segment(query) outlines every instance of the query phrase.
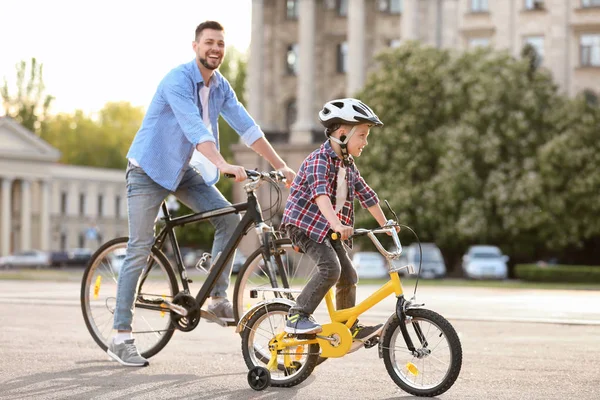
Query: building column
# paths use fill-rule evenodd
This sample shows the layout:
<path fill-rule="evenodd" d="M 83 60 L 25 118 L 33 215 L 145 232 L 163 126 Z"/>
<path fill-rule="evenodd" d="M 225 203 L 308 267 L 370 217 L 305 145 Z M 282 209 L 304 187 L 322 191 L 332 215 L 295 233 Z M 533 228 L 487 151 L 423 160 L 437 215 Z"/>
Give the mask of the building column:
<path fill-rule="evenodd" d="M 363 87 L 366 73 L 365 68 L 365 49 L 366 25 L 365 0 L 349 0 L 348 9 L 347 27 L 348 37 L 348 58 L 347 81 L 346 90 L 347 96 L 352 97 Z"/>
<path fill-rule="evenodd" d="M 12 215 L 12 206 L 11 202 L 12 194 L 12 187 L 13 179 L 5 177 L 2 179 L 1 204 L 1 212 L 0 241 L 0 255 L 5 256 L 10 254 Z"/>
<path fill-rule="evenodd" d="M 248 111 L 253 118 L 259 125 L 264 123 L 263 109 L 262 105 L 264 101 L 263 96 L 264 55 L 263 51 L 264 41 L 264 15 L 263 0 L 252 0 L 252 24 L 250 50 L 250 55 L 248 65 Z"/>
<path fill-rule="evenodd" d="M 50 189 L 48 181 L 41 181 L 40 184 L 41 195 L 40 228 L 40 250 L 45 251 L 50 251 L 50 239 L 51 235 L 50 228 Z"/>
<path fill-rule="evenodd" d="M 31 250 L 31 182 L 27 180 L 23 179 L 21 183 L 21 246 L 20 250 L 22 251 Z"/>
<path fill-rule="evenodd" d="M 315 92 L 314 88 L 315 84 L 315 78 L 314 63 L 315 55 L 316 7 L 315 0 L 299 0 L 299 10 L 299 70 L 297 80 L 297 121 L 292 127 L 290 142 L 294 144 L 311 143 L 314 126 L 315 115 L 313 107 Z"/>
<path fill-rule="evenodd" d="M 441 41 L 440 43 L 442 48 L 458 48 L 458 37 L 459 27 L 458 23 L 459 19 L 459 6 L 457 0 L 447 0 L 442 2 L 441 17 L 440 21 L 441 27 Z"/>
<path fill-rule="evenodd" d="M 401 41 L 418 40 L 419 10 L 418 0 L 403 0 L 403 10 L 401 16 Z"/>

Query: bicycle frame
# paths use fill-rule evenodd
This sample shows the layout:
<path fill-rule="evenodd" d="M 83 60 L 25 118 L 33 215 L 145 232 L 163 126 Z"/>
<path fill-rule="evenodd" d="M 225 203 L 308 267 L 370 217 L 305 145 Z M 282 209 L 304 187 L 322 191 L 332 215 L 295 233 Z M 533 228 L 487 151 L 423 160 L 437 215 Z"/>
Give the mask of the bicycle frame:
<path fill-rule="evenodd" d="M 163 220 L 165 224 L 156 237 L 154 246 L 161 250 L 167 238 L 171 244 L 175 257 L 176 271 L 180 278 L 184 292 L 190 293 L 189 283 L 192 281 L 188 278 L 174 230 L 177 227 L 207 220 L 213 217 L 236 213 L 246 212 L 237 226 L 232 237 L 228 241 L 224 249 L 212 263 L 209 274 L 196 295 L 196 301 L 201 309 L 216 284 L 217 279 L 222 273 L 242 239 L 252 225 L 254 225 L 263 248 L 263 256 L 267 263 L 270 255 L 270 238 L 274 231 L 272 227 L 264 222 L 262 212 L 253 190 L 258 186 L 248 183 L 246 190 L 248 198 L 247 202 L 234 204 L 230 206 L 199 213 L 190 214 L 172 219 L 165 202 L 161 205 L 164 216 Z M 142 302 L 136 302 L 136 307 L 161 311 L 165 311 L 161 304 L 150 304 Z M 142 286 L 153 264 L 149 264 L 145 274 L 141 277 L 139 285 Z M 279 271 L 286 285 L 287 281 L 284 271 Z M 277 263 L 280 270 L 282 263 Z"/>

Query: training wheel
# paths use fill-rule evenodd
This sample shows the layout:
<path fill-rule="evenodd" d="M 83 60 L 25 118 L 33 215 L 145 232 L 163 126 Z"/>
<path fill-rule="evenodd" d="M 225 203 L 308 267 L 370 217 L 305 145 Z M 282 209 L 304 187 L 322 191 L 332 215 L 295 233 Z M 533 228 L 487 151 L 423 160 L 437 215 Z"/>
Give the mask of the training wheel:
<path fill-rule="evenodd" d="M 270 376 L 270 372 L 266 368 L 259 366 L 254 366 L 248 373 L 247 377 L 248 383 L 253 390 L 260 391 L 266 389 L 270 384 L 271 379 Z"/>

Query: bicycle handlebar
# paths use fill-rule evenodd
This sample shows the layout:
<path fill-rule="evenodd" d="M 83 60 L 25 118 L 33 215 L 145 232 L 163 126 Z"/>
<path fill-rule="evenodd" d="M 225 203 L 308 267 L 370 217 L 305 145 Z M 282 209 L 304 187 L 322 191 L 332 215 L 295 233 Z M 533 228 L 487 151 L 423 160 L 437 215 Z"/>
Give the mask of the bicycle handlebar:
<path fill-rule="evenodd" d="M 276 171 L 262 172 L 251 170 L 245 170 L 246 174 L 249 179 L 256 180 L 271 179 L 275 180 L 279 182 L 284 182 L 286 181 L 285 177 L 281 171 Z M 225 177 L 230 178 L 235 178 L 235 175 L 227 173 L 224 173 Z"/>
<path fill-rule="evenodd" d="M 360 228 L 354 230 L 354 233 L 350 237 L 367 235 L 371 240 L 381 254 L 388 259 L 395 259 L 399 258 L 402 252 L 402 247 L 396 229 L 398 225 L 396 221 L 388 220 L 384 226 L 379 228 L 369 229 Z M 382 233 L 390 233 L 396 247 L 396 251 L 390 252 L 385 249 L 375 235 Z M 335 232 L 331 236 L 331 240 L 339 240 L 339 234 Z"/>

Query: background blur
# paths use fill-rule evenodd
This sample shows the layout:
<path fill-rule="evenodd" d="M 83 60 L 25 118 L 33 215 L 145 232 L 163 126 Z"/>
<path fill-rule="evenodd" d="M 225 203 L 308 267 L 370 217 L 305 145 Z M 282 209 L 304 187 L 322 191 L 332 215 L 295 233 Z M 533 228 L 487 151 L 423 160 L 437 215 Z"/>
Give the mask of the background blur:
<path fill-rule="evenodd" d="M 168 70 L 192 58 L 191 45 L 196 24 L 214 18 L 224 24 L 230 49 L 221 70 L 278 151 L 293 168 L 325 139 L 316 114 L 326 100 L 349 96 L 358 97 L 372 107 L 386 125 L 372 132 L 369 145 L 357 163 L 364 178 L 421 237 L 441 250 L 446 272 L 440 276 L 456 276 L 599 281 L 600 245 L 600 107 L 600 0 L 242 0 L 238 1 L 176 1 L 166 9 L 162 2 L 70 2 L 2 1 L 2 14 L 15 15 L 0 27 L 2 37 L 9 38 L 0 65 L 4 117 L 0 117 L 0 256 L 38 249 L 71 260 L 116 236 L 128 234 L 124 180 L 125 155 L 158 83 Z M 249 168 L 270 168 L 246 147 L 237 144 L 237 135 L 223 123 L 219 128 L 226 157 Z M 181 243 L 188 248 L 210 249 L 212 228 L 205 226 L 180 232 Z M 483 263 L 474 263 L 473 245 L 498 246 Z M 240 188 L 223 179 L 218 186 L 235 202 L 244 200 Z M 359 226 L 374 226 L 371 216 L 358 210 Z M 401 239 L 407 244 L 415 240 L 406 229 Z M 241 250 L 248 252 L 255 246 L 250 237 Z M 271 193 L 263 192 L 262 202 L 268 205 Z M 507 272 L 496 275 L 505 262 Z"/>

